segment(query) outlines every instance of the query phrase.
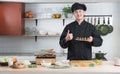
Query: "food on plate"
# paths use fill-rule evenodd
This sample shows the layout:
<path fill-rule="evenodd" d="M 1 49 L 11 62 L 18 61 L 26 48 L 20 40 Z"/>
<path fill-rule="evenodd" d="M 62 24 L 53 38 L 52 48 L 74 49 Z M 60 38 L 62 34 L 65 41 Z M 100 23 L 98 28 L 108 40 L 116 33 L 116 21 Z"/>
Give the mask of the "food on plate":
<path fill-rule="evenodd" d="M 79 60 L 74 60 L 70 61 L 71 66 L 80 67 L 93 67 L 97 64 L 95 62 L 91 60 L 92 61 L 81 60 L 83 61 Z"/>
<path fill-rule="evenodd" d="M 27 66 L 23 63 L 24 62 L 18 61 L 16 62 L 11 66 L 12 68 L 21 69 L 26 67 Z"/>
<path fill-rule="evenodd" d="M 0 58 L 0 62 L 8 62 L 9 59 L 7 58 Z"/>

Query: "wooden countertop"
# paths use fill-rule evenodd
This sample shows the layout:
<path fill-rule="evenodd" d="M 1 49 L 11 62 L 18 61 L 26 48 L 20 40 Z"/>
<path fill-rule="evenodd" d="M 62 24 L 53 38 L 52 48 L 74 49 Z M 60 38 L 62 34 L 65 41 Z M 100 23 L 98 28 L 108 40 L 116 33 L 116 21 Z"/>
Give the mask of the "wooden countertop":
<path fill-rule="evenodd" d="M 118 73 L 119 72 L 120 74 L 120 66 L 114 66 L 114 65 L 113 61 L 103 61 L 103 64 L 102 65 L 98 65 L 94 67 L 72 67 L 65 69 L 51 69 L 39 66 L 36 68 L 31 68 L 17 69 L 13 69 L 9 67 L 0 67 L 0 72 L 66 72 L 71 73 L 74 72 L 72 73 L 77 72 L 96 72 L 94 73 L 98 72 L 102 73 L 103 72 L 109 73 L 107 72 L 111 73 L 110 72 L 114 73 Z"/>

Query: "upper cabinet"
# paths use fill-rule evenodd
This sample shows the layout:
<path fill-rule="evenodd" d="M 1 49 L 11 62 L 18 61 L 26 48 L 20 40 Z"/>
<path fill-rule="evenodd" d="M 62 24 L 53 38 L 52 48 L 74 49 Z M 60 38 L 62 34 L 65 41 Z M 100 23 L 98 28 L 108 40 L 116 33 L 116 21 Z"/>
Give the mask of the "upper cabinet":
<path fill-rule="evenodd" d="M 24 15 L 23 17 L 24 13 L 24 4 L 23 3 L 11 2 L 0 2 L 0 35 L 4 35 L 17 36 L 25 34 L 24 33 Z"/>

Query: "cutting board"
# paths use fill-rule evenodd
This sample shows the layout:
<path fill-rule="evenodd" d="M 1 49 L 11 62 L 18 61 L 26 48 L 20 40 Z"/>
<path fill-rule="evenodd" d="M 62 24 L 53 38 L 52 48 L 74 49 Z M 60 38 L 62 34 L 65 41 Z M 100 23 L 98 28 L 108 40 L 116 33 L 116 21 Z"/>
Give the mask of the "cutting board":
<path fill-rule="evenodd" d="M 86 67 L 95 66 L 96 65 L 94 61 L 92 60 L 71 60 L 70 63 L 70 65 L 75 66 L 82 67 Z"/>

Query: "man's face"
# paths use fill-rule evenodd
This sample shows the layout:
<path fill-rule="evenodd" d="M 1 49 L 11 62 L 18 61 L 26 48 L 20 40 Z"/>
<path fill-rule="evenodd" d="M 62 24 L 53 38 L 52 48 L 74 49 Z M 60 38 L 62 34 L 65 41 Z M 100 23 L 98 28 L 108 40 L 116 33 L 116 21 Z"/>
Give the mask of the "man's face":
<path fill-rule="evenodd" d="M 85 11 L 80 9 L 76 10 L 73 12 L 73 13 L 77 21 L 78 20 L 82 20 L 84 17 Z"/>

